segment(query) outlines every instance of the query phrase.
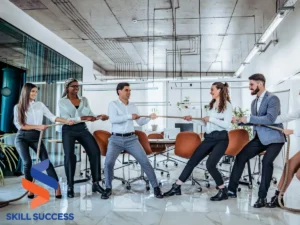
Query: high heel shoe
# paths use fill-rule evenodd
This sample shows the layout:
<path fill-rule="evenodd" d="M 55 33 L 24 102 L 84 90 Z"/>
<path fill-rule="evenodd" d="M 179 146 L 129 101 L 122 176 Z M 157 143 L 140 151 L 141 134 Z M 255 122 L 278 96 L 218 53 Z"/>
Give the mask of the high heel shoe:
<path fill-rule="evenodd" d="M 57 194 L 59 195 L 55 195 L 55 198 L 60 199 L 62 198 L 62 194 Z"/>
<path fill-rule="evenodd" d="M 27 195 L 28 199 L 32 199 L 36 196 L 33 194 L 31 195 Z"/>
<path fill-rule="evenodd" d="M 74 198 L 74 190 L 73 186 L 68 186 L 67 195 L 69 198 Z"/>

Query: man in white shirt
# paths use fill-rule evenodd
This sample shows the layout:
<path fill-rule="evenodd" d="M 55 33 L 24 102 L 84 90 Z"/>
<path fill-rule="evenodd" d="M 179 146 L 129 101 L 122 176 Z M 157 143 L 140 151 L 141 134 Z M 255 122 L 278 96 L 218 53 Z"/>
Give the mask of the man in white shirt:
<path fill-rule="evenodd" d="M 101 196 L 102 199 L 108 199 L 112 192 L 112 185 L 113 173 L 115 162 L 120 153 L 124 150 L 133 156 L 138 162 L 142 168 L 145 172 L 151 184 L 154 189 L 154 193 L 155 197 L 159 198 L 163 198 L 154 170 L 149 161 L 144 150 L 139 142 L 138 138 L 135 134 L 134 125 L 133 121 L 135 120 L 139 126 L 147 124 L 151 119 L 155 119 L 158 117 L 154 113 L 149 116 L 149 118 L 140 118 L 137 107 L 132 103 L 129 102 L 130 94 L 130 85 L 127 83 L 118 83 L 116 90 L 119 98 L 109 104 L 108 111 L 109 119 L 112 124 L 112 134 L 109 140 L 107 152 L 105 162 L 105 180 L 106 188 L 105 192 Z"/>

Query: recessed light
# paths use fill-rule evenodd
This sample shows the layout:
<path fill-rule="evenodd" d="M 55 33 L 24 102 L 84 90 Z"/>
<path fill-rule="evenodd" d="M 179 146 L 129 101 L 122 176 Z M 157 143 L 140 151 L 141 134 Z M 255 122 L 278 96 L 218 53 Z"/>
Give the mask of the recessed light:
<path fill-rule="evenodd" d="M 132 20 L 133 23 L 137 23 L 137 20 L 135 19 Z"/>

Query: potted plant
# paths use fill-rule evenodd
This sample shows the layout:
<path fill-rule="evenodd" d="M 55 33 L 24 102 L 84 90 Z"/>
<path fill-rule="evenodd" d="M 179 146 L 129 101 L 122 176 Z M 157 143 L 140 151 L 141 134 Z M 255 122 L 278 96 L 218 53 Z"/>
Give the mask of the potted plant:
<path fill-rule="evenodd" d="M 244 110 L 242 108 L 238 107 L 239 108 L 234 108 L 233 113 L 235 117 L 241 118 L 247 115 L 248 109 Z M 251 140 L 253 136 L 252 127 L 250 126 L 240 126 L 237 124 L 233 124 L 232 127 L 234 129 L 245 129 L 248 133 Z"/>
<path fill-rule="evenodd" d="M 0 135 L 0 182 L 3 186 L 4 182 L 4 176 L 3 169 L 6 168 L 6 163 L 8 166 L 10 171 L 13 171 L 13 168 L 16 168 L 16 163 L 18 160 L 14 152 L 15 150 L 14 146 L 5 144 L 3 140 L 12 134 L 3 134 L 5 135 Z M 13 163 L 13 167 L 12 165 Z"/>
<path fill-rule="evenodd" d="M 156 120 L 153 120 L 153 124 L 151 125 L 152 129 L 152 131 L 157 131 L 158 125 L 156 124 Z M 158 109 L 156 108 L 152 108 L 152 113 L 158 114 Z"/>

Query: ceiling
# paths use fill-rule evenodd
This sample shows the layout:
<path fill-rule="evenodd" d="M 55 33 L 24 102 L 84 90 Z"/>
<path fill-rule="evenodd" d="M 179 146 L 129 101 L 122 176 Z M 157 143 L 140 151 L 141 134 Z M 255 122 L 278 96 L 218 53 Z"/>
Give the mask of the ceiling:
<path fill-rule="evenodd" d="M 275 14 L 276 0 L 132 0 L 10 0 L 17 6 L 67 42 L 93 60 L 96 68 L 103 74 L 111 74 L 128 75 L 129 71 L 152 75 L 153 71 L 169 76 L 175 73 L 182 77 L 187 74 L 203 72 L 208 73 L 230 73 L 235 72 L 266 28 Z"/>

